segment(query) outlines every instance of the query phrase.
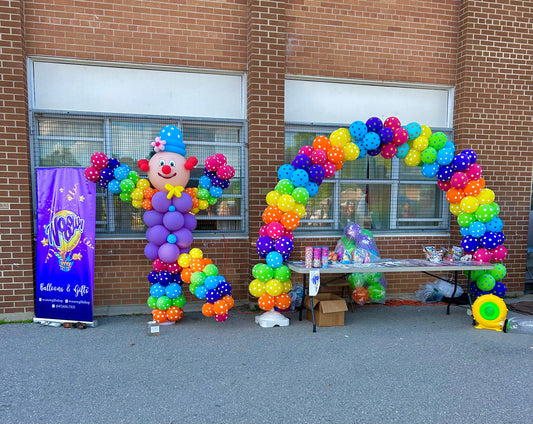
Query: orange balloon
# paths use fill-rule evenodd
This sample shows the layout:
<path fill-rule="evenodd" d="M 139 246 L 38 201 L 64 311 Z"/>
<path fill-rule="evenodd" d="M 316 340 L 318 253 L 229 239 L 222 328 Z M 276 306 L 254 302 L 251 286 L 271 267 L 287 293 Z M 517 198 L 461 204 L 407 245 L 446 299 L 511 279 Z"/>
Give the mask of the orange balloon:
<path fill-rule="evenodd" d="M 168 320 L 171 321 L 178 321 L 182 319 L 184 315 L 184 310 L 176 306 L 171 306 L 166 312 Z"/>
<path fill-rule="evenodd" d="M 464 194 L 463 190 L 452 187 L 447 191 L 446 196 L 446 198 L 449 203 L 459 203 L 465 196 L 465 192 Z"/>
<path fill-rule="evenodd" d="M 291 231 L 298 227 L 299 223 L 299 218 L 298 216 L 294 211 L 284 212 L 283 214 L 280 221 L 283 226 L 288 230 Z"/>
<path fill-rule="evenodd" d="M 330 140 L 325 136 L 319 136 L 314 139 L 312 146 L 314 150 L 322 150 L 326 152 L 327 152 L 331 146 Z"/>
<path fill-rule="evenodd" d="M 203 260 L 204 260 L 204 264 L 206 265 L 210 264 L 213 264 L 213 261 L 211 259 L 204 257 Z"/>
<path fill-rule="evenodd" d="M 211 317 L 215 315 L 215 312 L 212 303 L 205 303 L 202 307 L 202 314 L 207 317 Z"/>
<path fill-rule="evenodd" d="M 167 321 L 167 316 L 166 312 L 159 309 L 153 309 L 152 311 L 153 319 L 157 322 L 162 323 Z"/>
<path fill-rule="evenodd" d="M 342 147 L 338 146 L 332 146 L 328 149 L 327 154 L 328 160 L 334 163 L 342 162 L 344 158 L 344 150 Z"/>
<path fill-rule="evenodd" d="M 153 196 L 153 195 L 158 191 L 152 188 L 148 187 L 144 189 L 143 190 L 143 198 L 145 199 L 149 199 L 151 200 Z"/>
<path fill-rule="evenodd" d="M 229 295 L 225 295 L 221 300 L 225 301 L 228 306 L 228 309 L 231 309 L 234 305 L 234 299 Z"/>
<path fill-rule="evenodd" d="M 192 258 L 190 262 L 189 268 L 191 269 L 192 273 L 201 271 L 204 269 L 205 265 L 203 258 Z"/>
<path fill-rule="evenodd" d="M 283 214 L 283 213 L 278 207 L 271 205 L 267 207 L 263 213 L 262 217 L 263 221 L 265 224 L 269 224 L 273 222 L 278 222 L 281 218 Z"/>
<path fill-rule="evenodd" d="M 356 287 L 354 291 L 352 293 L 352 298 L 356 304 L 362 305 L 368 302 L 369 298 L 369 296 L 368 289 L 364 287 Z"/>
<path fill-rule="evenodd" d="M 275 298 L 267 293 L 264 293 L 263 295 L 258 298 L 258 304 L 261 309 L 267 311 L 272 309 L 275 305 Z"/>
<path fill-rule="evenodd" d="M 485 181 L 482 177 L 477 180 L 470 180 L 464 190 L 465 195 L 475 197 L 478 195 L 485 186 Z"/>
<path fill-rule="evenodd" d="M 276 296 L 275 301 L 275 306 L 281 310 L 285 310 L 289 308 L 291 304 L 291 298 L 289 294 L 285 293 L 281 293 L 280 295 Z"/>
<path fill-rule="evenodd" d="M 213 309 L 216 315 L 224 315 L 227 313 L 228 313 L 229 308 L 227 304 L 223 299 L 216 301 L 213 305 Z"/>
<path fill-rule="evenodd" d="M 147 210 L 151 210 L 153 208 L 152 204 L 151 199 L 143 199 L 142 204 L 143 209 Z"/>
<path fill-rule="evenodd" d="M 189 268 L 183 268 L 181 272 L 181 278 L 185 283 L 189 283 L 191 282 L 192 270 Z"/>
<path fill-rule="evenodd" d="M 338 170 L 342 169 L 342 168 L 344 164 L 344 162 L 342 161 L 340 162 L 334 163 L 336 170 Z"/>

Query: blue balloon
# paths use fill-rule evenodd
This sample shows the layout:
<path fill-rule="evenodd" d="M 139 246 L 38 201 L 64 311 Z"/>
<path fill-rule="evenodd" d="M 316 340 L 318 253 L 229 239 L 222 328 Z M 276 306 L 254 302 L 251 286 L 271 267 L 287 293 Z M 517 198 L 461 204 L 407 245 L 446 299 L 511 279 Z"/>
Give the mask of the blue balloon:
<path fill-rule="evenodd" d="M 208 290 L 217 288 L 217 287 L 219 283 L 216 277 L 217 276 L 207 276 L 205 279 L 203 284 L 205 285 Z"/>
<path fill-rule="evenodd" d="M 165 290 L 166 296 L 173 299 L 179 297 L 182 293 L 182 287 L 178 284 L 174 282 L 168 285 Z"/>
<path fill-rule="evenodd" d="M 364 147 L 368 150 L 373 150 L 377 149 L 380 145 L 381 141 L 379 135 L 374 132 L 370 132 L 365 135 L 363 140 L 362 143 Z"/>
<path fill-rule="evenodd" d="M 166 271 L 162 271 L 158 273 L 158 283 L 163 286 L 167 286 L 174 281 L 173 275 L 170 272 Z"/>
<path fill-rule="evenodd" d="M 276 251 L 271 251 L 266 257 L 266 264 L 273 268 L 277 268 L 283 264 L 283 259 L 282 254 Z"/>
<path fill-rule="evenodd" d="M 208 291 L 205 285 L 200 285 L 196 287 L 194 295 L 199 299 L 205 299 L 206 297 L 207 291 Z"/>
<path fill-rule="evenodd" d="M 215 198 L 219 198 L 222 195 L 223 191 L 221 187 L 214 187 L 214 186 L 209 189 L 209 191 L 210 195 Z"/>
<path fill-rule="evenodd" d="M 410 148 L 408 143 L 404 143 L 398 147 L 396 155 L 397 158 L 402 159 L 406 157 L 409 151 L 409 147 Z"/>
<path fill-rule="evenodd" d="M 455 171 L 457 171 L 462 172 L 467 170 L 470 165 L 470 161 L 468 156 L 466 154 L 460 153 L 456 155 L 455 155 L 452 162 L 452 166 Z"/>
<path fill-rule="evenodd" d="M 164 295 L 165 295 L 166 292 L 164 287 L 158 283 L 154 283 L 150 288 L 150 295 L 156 298 L 158 298 Z"/>
<path fill-rule="evenodd" d="M 453 176 L 454 172 L 453 168 L 449 165 L 444 165 L 446 166 L 440 166 L 437 175 L 438 180 L 444 182 L 450 181 L 451 177 Z"/>
<path fill-rule="evenodd" d="M 436 160 L 439 165 L 448 165 L 452 163 L 454 156 L 454 151 L 446 147 L 445 147 L 441 149 L 440 149 L 437 154 L 437 160 Z"/>
<path fill-rule="evenodd" d="M 436 163 L 433 163 L 429 164 L 424 164 L 421 169 L 421 172 L 424 177 L 429 178 L 434 178 L 437 174 L 439 167 L 440 166 Z"/>
<path fill-rule="evenodd" d="M 486 227 L 483 223 L 479 221 L 474 221 L 469 227 L 470 234 L 474 237 L 478 238 L 484 235 L 486 231 Z"/>
<path fill-rule="evenodd" d="M 310 197 L 314 197 L 318 192 L 319 188 L 318 184 L 317 184 L 313 182 L 308 182 L 306 186 L 304 187 L 306 188 L 308 192 Z"/>
<path fill-rule="evenodd" d="M 283 164 L 278 170 L 278 177 L 280 180 L 285 179 L 290 179 L 295 169 L 291 164 Z"/>
<path fill-rule="evenodd" d="M 128 175 L 131 170 L 131 169 L 128 165 L 124 164 L 123 164 L 113 170 L 115 179 L 121 181 L 129 177 L 128 176 Z"/>
<path fill-rule="evenodd" d="M 465 252 L 469 253 L 474 252 L 478 249 L 479 245 L 479 242 L 477 238 L 470 236 L 466 236 L 462 239 L 461 244 L 461 246 Z"/>
<path fill-rule="evenodd" d="M 361 159 L 365 157 L 367 154 L 367 150 L 363 145 L 362 141 L 360 141 L 356 142 L 356 144 L 359 148 L 360 153 L 357 159 Z"/>
<path fill-rule="evenodd" d="M 199 187 L 203 188 L 208 190 L 212 185 L 211 179 L 208 176 L 204 175 L 199 178 Z"/>
<path fill-rule="evenodd" d="M 121 194 L 120 181 L 116 179 L 114 179 L 110 181 L 108 185 L 108 190 L 112 193 L 117 194 Z"/>
<path fill-rule="evenodd" d="M 455 153 L 456 148 L 454 143 L 452 141 L 448 140 L 447 139 L 446 146 L 445 144 L 444 148 L 448 148 L 448 149 L 452 150 L 453 153 Z"/>
<path fill-rule="evenodd" d="M 467 150 L 463 150 L 461 153 L 466 155 L 469 158 L 470 164 L 475 163 L 477 160 L 477 155 L 475 151 L 471 149 L 465 149 Z"/>
<path fill-rule="evenodd" d="M 297 187 L 304 187 L 308 184 L 309 180 L 309 176 L 306 170 L 302 169 L 298 169 L 293 172 L 293 173 L 290 179 L 296 188 Z"/>
<path fill-rule="evenodd" d="M 152 284 L 157 283 L 158 281 L 158 273 L 155 271 L 151 271 L 148 275 L 147 277 L 149 282 Z"/>
<path fill-rule="evenodd" d="M 495 233 L 498 245 L 502 245 L 505 241 L 505 237 L 504 233 L 500 231 Z"/>
<path fill-rule="evenodd" d="M 222 281 L 217 287 L 217 289 L 221 295 L 222 296 L 231 295 L 232 291 L 232 287 L 231 286 L 227 281 Z"/>
<path fill-rule="evenodd" d="M 349 130 L 350 134 L 354 140 L 359 141 L 363 140 L 364 136 L 368 133 L 368 128 L 365 122 L 359 121 L 355 121 L 350 125 Z"/>
<path fill-rule="evenodd" d="M 469 229 L 469 227 L 461 227 L 460 230 L 460 234 L 464 237 L 471 235 Z"/>
<path fill-rule="evenodd" d="M 207 291 L 205 298 L 206 299 L 208 303 L 214 303 L 222 298 L 219 291 L 215 289 L 212 289 Z"/>
<path fill-rule="evenodd" d="M 367 150 L 367 154 L 370 156 L 374 157 L 380 154 L 381 150 L 381 145 L 375 149 L 371 149 Z"/>
<path fill-rule="evenodd" d="M 498 245 L 498 239 L 495 233 L 491 232 L 492 231 L 487 231 L 481 238 L 481 244 L 487 249 L 493 249 L 497 247 Z"/>
<path fill-rule="evenodd" d="M 485 224 L 487 229 L 488 230 L 496 233 L 501 231 L 503 228 L 503 221 L 497 216 L 493 218 L 490 221 Z"/>

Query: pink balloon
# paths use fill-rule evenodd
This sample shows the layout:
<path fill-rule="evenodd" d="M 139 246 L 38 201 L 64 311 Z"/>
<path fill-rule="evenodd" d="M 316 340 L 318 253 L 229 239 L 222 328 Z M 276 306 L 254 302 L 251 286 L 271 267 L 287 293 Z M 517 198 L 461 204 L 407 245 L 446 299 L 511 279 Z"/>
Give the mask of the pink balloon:
<path fill-rule="evenodd" d="M 97 170 L 101 170 L 106 167 L 108 163 L 108 159 L 106 155 L 101 152 L 97 152 L 92 155 L 90 160 L 93 165 Z"/>
<path fill-rule="evenodd" d="M 324 165 L 327 161 L 327 156 L 326 152 L 320 149 L 318 149 L 312 151 L 309 156 L 311 160 L 312 164 Z"/>
<path fill-rule="evenodd" d="M 408 138 L 408 132 L 402 127 L 401 127 L 394 130 L 394 134 L 393 143 L 399 146 L 407 142 Z"/>
<path fill-rule="evenodd" d="M 175 274 L 179 273 L 182 269 L 180 265 L 176 262 L 171 263 L 167 264 L 167 269 L 170 273 Z M 181 251 L 180 253 L 182 253 Z"/>
<path fill-rule="evenodd" d="M 216 314 L 215 313 L 214 318 L 217 322 L 223 322 L 227 320 L 229 315 L 229 313 L 225 313 L 227 314 L 219 315 Z"/>
<path fill-rule="evenodd" d="M 444 182 L 439 180 L 438 182 L 437 180 L 437 186 L 438 186 L 440 190 L 444 191 L 448 191 L 451 187 L 451 185 L 449 181 Z"/>
<path fill-rule="evenodd" d="M 205 168 L 209 171 L 213 171 L 211 172 L 217 171 L 220 165 L 219 161 L 213 156 L 211 156 L 205 159 Z"/>
<path fill-rule="evenodd" d="M 381 154 L 384 158 L 389 159 L 393 158 L 396 154 L 397 152 L 397 148 L 396 144 L 392 143 L 388 143 L 388 144 L 382 146 L 381 153 Z"/>
<path fill-rule="evenodd" d="M 397 129 L 401 127 L 401 123 L 399 119 L 396 117 L 388 117 L 384 122 L 384 126 L 393 130 Z"/>
<path fill-rule="evenodd" d="M 100 174 L 98 169 L 94 166 L 90 166 L 85 169 L 84 174 L 86 179 L 92 182 L 98 182 L 100 178 Z"/>
<path fill-rule="evenodd" d="M 219 166 L 223 166 L 227 164 L 227 159 L 224 154 L 218 153 L 214 155 L 214 156 L 216 160 L 219 164 Z"/>
<path fill-rule="evenodd" d="M 265 236 L 269 235 L 267 233 L 268 226 L 266 225 L 262 225 L 259 230 L 259 236 Z"/>
<path fill-rule="evenodd" d="M 235 175 L 235 170 L 232 166 L 228 165 L 222 165 L 217 171 L 217 175 L 220 179 L 224 180 L 228 180 L 234 177 Z"/>
<path fill-rule="evenodd" d="M 482 175 L 482 167 L 476 163 L 474 163 L 470 165 L 466 171 L 466 175 L 469 180 L 478 180 Z"/>
<path fill-rule="evenodd" d="M 450 181 L 451 186 L 458 189 L 464 189 L 467 185 L 469 180 L 468 179 L 465 173 L 461 172 L 455 172 L 452 177 Z"/>
<path fill-rule="evenodd" d="M 501 245 L 497 247 L 492 251 L 492 258 L 496 261 L 502 261 L 507 257 L 508 253 L 506 248 L 502 245 Z"/>
<path fill-rule="evenodd" d="M 334 164 L 328 161 L 322 165 L 324 167 L 325 173 L 325 178 L 329 178 L 333 177 L 336 171 L 336 168 Z"/>
<path fill-rule="evenodd" d="M 154 260 L 152 265 L 154 270 L 157 272 L 161 272 L 167 270 L 167 264 L 160 259 L 158 258 Z"/>
<path fill-rule="evenodd" d="M 268 224 L 266 230 L 267 234 L 265 234 L 273 239 L 277 239 L 284 235 L 284 227 L 281 223 L 277 222 L 273 222 L 269 224 Z"/>
<path fill-rule="evenodd" d="M 490 262 L 492 257 L 492 253 L 488 250 L 484 248 L 478 248 L 474 254 L 473 257 L 475 261 L 480 262 L 488 263 Z"/>
<path fill-rule="evenodd" d="M 299 153 L 297 154 L 304 154 L 308 156 L 310 156 L 314 150 L 312 146 L 306 145 L 304 145 L 299 149 Z"/>

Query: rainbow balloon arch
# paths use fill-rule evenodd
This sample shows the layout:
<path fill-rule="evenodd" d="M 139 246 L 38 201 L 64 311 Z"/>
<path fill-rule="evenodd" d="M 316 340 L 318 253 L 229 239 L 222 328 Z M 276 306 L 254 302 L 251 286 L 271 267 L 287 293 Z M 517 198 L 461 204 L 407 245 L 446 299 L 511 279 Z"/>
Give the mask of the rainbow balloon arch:
<path fill-rule="evenodd" d="M 386 159 L 399 158 L 411 167 L 420 167 L 422 175 L 427 178 L 437 177 L 437 184 L 440 190 L 445 191 L 451 214 L 456 216 L 462 237 L 461 246 L 476 262 L 498 262 L 492 271 L 473 271 L 468 289 L 474 299 L 486 295 L 494 295 L 502 299 L 506 293 L 505 285 L 500 281 L 506 276 L 506 267 L 501 263 L 508 255 L 504 245 L 503 223 L 499 216 L 500 208 L 491 189 L 485 187 L 482 168 L 477 162 L 477 153 L 469 148 L 456 154 L 455 145 L 441 132 L 433 132 L 429 127 L 415 122 L 402 126 L 398 118 L 390 117 L 383 121 L 375 116 L 365 121 L 355 121 L 348 128 L 340 128 L 332 132 L 329 137 L 317 136 L 311 145 L 303 145 L 292 162 L 282 165 L 278 170 L 278 184 L 266 196 L 267 206 L 262 215 L 263 221 L 256 244 L 258 255 L 266 261 L 257 263 L 252 270 L 254 280 L 249 283 L 249 293 L 256 298 L 261 309 L 270 313 L 289 309 L 291 305 L 290 292 L 292 288 L 290 269 L 283 263 L 289 259 L 294 246 L 294 230 L 298 227 L 300 219 L 306 215 L 305 206 L 310 197 L 316 196 L 323 181 L 330 178 L 348 162 L 370 156 L 380 155 Z"/>

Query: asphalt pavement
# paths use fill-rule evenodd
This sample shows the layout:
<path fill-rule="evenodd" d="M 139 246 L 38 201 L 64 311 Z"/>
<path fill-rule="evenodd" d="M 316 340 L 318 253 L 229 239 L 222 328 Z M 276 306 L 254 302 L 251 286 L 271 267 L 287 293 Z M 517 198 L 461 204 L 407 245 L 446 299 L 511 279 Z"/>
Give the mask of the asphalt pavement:
<path fill-rule="evenodd" d="M 493 423 L 533 423 L 533 336 L 475 329 L 465 306 L 452 306 L 450 315 L 446 315 L 446 305 L 395 306 L 367 305 L 346 313 L 343 327 L 320 327 L 313 333 L 311 323 L 293 313 L 288 327 L 263 328 L 255 323 L 255 314 L 240 306 L 225 323 L 218 323 L 196 311 L 187 313 L 181 322 L 171 326 L 160 326 L 160 336 L 148 336 L 148 315 L 99 317 L 97 327 L 82 329 L 45 326 L 35 323 L 15 323 L 0 325 L 0 423 L 247 423 L 337 423 Z"/>

